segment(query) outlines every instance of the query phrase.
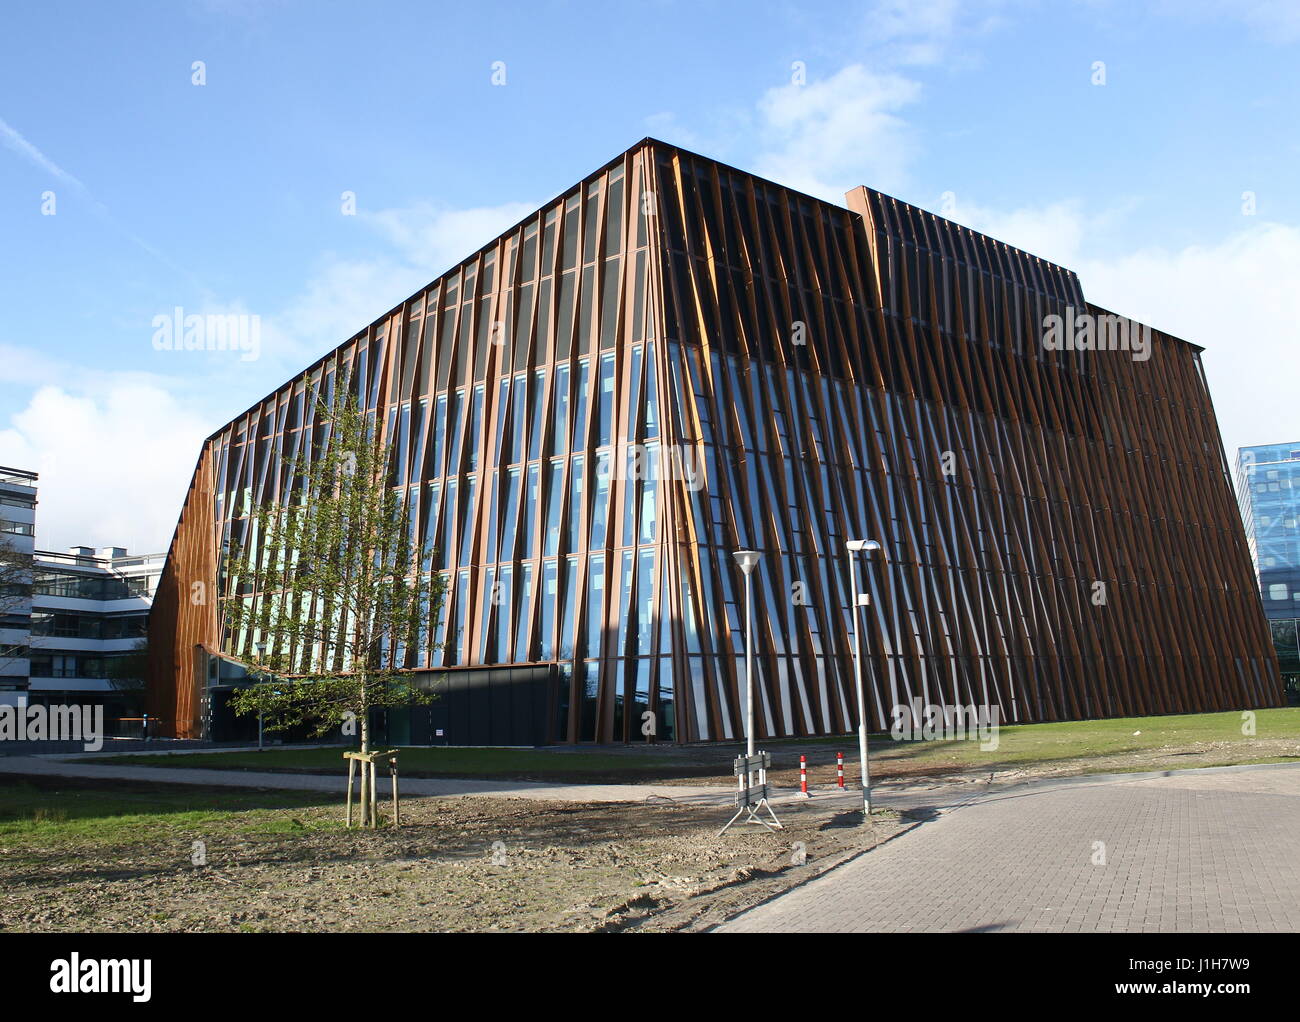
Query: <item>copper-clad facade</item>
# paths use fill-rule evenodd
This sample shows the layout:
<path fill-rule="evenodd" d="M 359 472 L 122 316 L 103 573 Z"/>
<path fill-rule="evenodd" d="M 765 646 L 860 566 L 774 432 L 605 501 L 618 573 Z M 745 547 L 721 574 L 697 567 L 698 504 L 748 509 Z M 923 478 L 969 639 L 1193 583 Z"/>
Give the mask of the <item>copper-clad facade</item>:
<path fill-rule="evenodd" d="M 738 738 L 743 722 L 744 592 L 730 552 L 746 546 L 766 554 L 754 576 L 758 733 L 765 737 L 837 733 L 855 728 L 846 538 L 877 538 L 886 556 L 862 563 L 872 725 L 888 728 L 898 704 L 997 705 L 1001 720 L 1024 722 L 1281 705 L 1284 700 L 1197 347 L 1152 329 L 1138 350 L 1063 350 L 1044 343 L 1046 317 L 1102 317 L 1072 272 L 866 188 L 849 193 L 847 208 L 823 202 L 654 140 L 645 140 L 475 254 L 213 435 L 201 454 L 151 619 L 152 709 L 184 737 L 203 733 L 200 646 L 245 658 L 255 637 L 222 633 L 221 551 L 241 534 L 246 510 L 290 484 L 282 461 L 313 429 L 311 398 L 346 378 L 386 431 L 397 479 L 448 583 L 446 607 L 429 632 L 441 649 L 412 650 L 408 667 L 443 680 L 521 665 L 553 664 L 544 710 L 529 717 L 524 738 L 537 743 L 642 740 L 651 721 L 659 741 Z"/>

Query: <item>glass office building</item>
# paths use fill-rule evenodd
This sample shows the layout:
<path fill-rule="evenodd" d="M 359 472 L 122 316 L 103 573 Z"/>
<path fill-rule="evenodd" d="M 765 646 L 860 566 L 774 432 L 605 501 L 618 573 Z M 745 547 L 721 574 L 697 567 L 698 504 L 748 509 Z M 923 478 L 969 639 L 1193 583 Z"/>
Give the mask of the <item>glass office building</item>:
<path fill-rule="evenodd" d="M 1258 575 L 1260 593 L 1287 690 L 1292 701 L 1300 701 L 1300 567 L 1300 441 L 1289 443 L 1254 446 L 1240 449 L 1237 460 L 1238 491 L 1247 540 Z"/>
<path fill-rule="evenodd" d="M 572 187 L 214 433 L 202 449 L 152 617 L 154 709 L 182 735 L 204 734 L 215 656 L 248 658 L 254 637 L 225 628 L 222 550 L 243 540 L 248 509 L 291 486 L 282 464 L 318 434 L 313 398 L 347 385 L 386 431 L 394 479 L 447 584 L 447 603 L 406 665 L 445 695 L 422 719 L 399 724 L 402 738 L 511 744 L 642 740 L 649 719 L 658 740 L 705 741 L 739 737 L 744 713 L 744 596 L 732 551 L 749 547 L 765 554 L 754 576 L 758 732 L 763 736 L 829 735 L 856 727 L 847 538 L 877 538 L 885 555 L 859 566 L 874 727 L 911 702 L 998 706 L 1003 721 L 1037 721 L 1276 704 L 1281 690 L 1196 346 L 1148 328 L 1146 359 L 1129 350 L 1063 350 L 1044 343 L 1045 317 L 1110 317 L 1084 299 L 1077 277 L 1068 270 L 863 187 L 835 206 L 649 138 Z M 196 581 L 217 594 L 210 602 L 189 599 Z"/>

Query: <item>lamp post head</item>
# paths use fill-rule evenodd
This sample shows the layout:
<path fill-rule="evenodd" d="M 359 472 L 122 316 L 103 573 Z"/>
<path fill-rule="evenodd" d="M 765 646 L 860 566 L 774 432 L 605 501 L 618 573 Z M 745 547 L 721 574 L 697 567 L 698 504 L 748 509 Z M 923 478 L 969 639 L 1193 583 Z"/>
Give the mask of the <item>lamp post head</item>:
<path fill-rule="evenodd" d="M 750 550 L 741 550 L 733 552 L 733 557 L 738 565 L 746 576 L 750 574 L 761 558 L 762 556 L 761 552 Z"/>
<path fill-rule="evenodd" d="M 845 545 L 848 550 L 852 552 L 858 552 L 865 551 L 869 553 L 875 553 L 882 549 L 881 545 L 875 540 L 865 539 L 867 540 L 850 540 L 846 541 Z"/>

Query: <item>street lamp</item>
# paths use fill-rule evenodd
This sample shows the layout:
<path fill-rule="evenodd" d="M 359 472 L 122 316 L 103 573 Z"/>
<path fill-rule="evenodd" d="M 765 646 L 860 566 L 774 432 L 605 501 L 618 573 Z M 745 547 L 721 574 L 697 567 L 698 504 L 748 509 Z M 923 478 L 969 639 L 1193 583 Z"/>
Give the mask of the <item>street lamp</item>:
<path fill-rule="evenodd" d="M 259 751 L 263 751 L 264 747 L 263 710 L 259 707 L 258 716 L 258 747 Z M 264 661 L 266 649 L 266 645 L 265 641 L 258 641 L 255 645 L 259 662 L 259 666 Z"/>
<path fill-rule="evenodd" d="M 863 680 L 859 607 L 869 605 L 869 594 L 858 592 L 856 568 L 857 554 L 864 552 L 870 554 L 881 551 L 881 545 L 873 540 L 848 540 L 845 544 L 848 554 L 854 642 L 853 656 L 855 681 L 859 718 L 859 743 L 861 778 L 863 794 L 864 825 L 870 822 L 870 800 L 866 703 Z"/>
<path fill-rule="evenodd" d="M 782 826 L 772 810 L 768 795 L 767 771 L 770 766 L 770 757 L 766 752 L 759 756 L 755 754 L 755 740 L 752 617 L 752 586 L 751 575 L 762 556 L 761 552 L 750 550 L 733 551 L 733 557 L 745 576 L 746 710 L 745 714 L 746 756 L 736 758 L 735 767 L 739 788 L 737 796 L 737 812 L 718 834 L 724 833 L 744 813 L 748 813 L 748 822 L 762 825 L 770 829 L 778 829 Z M 757 813 L 765 806 L 771 822 L 761 818 Z M 758 773 L 758 783 L 754 783 L 754 772 Z"/>
<path fill-rule="evenodd" d="M 750 550 L 733 551 L 733 557 L 744 574 L 745 582 L 746 612 L 745 622 L 746 668 L 746 689 L 747 695 L 746 718 L 747 756 L 751 757 L 755 754 L 753 669 L 752 660 L 752 597 L 751 574 L 761 558 L 761 552 Z"/>

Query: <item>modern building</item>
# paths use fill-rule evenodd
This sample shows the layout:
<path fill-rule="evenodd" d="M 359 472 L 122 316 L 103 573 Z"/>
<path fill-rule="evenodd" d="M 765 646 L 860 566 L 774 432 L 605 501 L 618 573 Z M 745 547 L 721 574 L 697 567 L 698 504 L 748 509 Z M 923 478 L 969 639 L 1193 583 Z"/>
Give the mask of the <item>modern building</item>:
<path fill-rule="evenodd" d="M 139 725 L 121 719 L 137 719 L 143 710 L 144 644 L 150 605 L 165 562 L 164 554 L 129 555 L 123 547 L 72 547 L 65 553 L 35 549 L 38 474 L 0 467 L 0 532 L 26 560 L 20 590 L 0 598 L 0 702 L 21 705 L 103 705 L 111 733 L 137 734 Z"/>
<path fill-rule="evenodd" d="M 30 471 L 0 466 L 0 704 L 25 705 L 30 665 L 28 656 L 31 618 L 31 581 L 30 560 L 34 550 L 38 475 Z"/>
<path fill-rule="evenodd" d="M 135 736 L 144 701 L 144 651 L 149 610 L 166 559 L 164 554 L 131 555 L 122 547 L 94 548 L 76 545 L 65 553 L 38 550 L 34 553 L 28 703 L 104 705 L 106 721 L 113 732 Z"/>
<path fill-rule="evenodd" d="M 1240 448 L 1237 460 L 1238 491 L 1248 544 L 1258 576 L 1259 588 L 1285 685 L 1292 701 L 1300 701 L 1300 522 L 1300 441 Z"/>
<path fill-rule="evenodd" d="M 289 481 L 283 458 L 320 436 L 312 399 L 346 385 L 376 417 L 392 450 L 394 478 L 449 585 L 446 606 L 406 665 L 445 697 L 390 725 L 390 740 L 484 743 L 641 741 L 649 718 L 659 740 L 702 741 L 739 737 L 744 722 L 744 587 L 731 553 L 748 547 L 764 553 L 755 574 L 756 728 L 761 737 L 841 733 L 856 727 L 847 539 L 878 539 L 884 555 L 860 563 L 872 726 L 913 702 L 998 706 L 1003 721 L 1041 721 L 1278 705 L 1283 694 L 1197 346 L 1090 305 L 1074 272 L 864 187 L 833 205 L 649 138 L 624 152 L 372 323 L 211 435 L 201 450 L 151 617 L 152 712 L 173 720 L 177 735 L 205 734 L 215 691 L 232 683 L 216 654 L 252 661 L 254 637 L 224 628 L 224 551 L 244 542 L 249 507 L 277 498 Z"/>

